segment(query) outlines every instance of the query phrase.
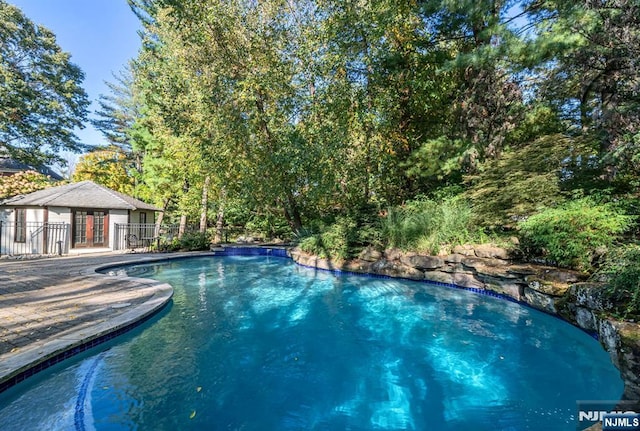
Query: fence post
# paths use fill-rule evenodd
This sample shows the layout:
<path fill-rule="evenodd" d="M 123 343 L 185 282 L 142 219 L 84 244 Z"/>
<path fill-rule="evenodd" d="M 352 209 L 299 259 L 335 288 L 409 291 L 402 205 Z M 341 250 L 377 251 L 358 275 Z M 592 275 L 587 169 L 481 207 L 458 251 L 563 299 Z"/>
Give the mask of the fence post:
<path fill-rule="evenodd" d="M 43 224 L 42 235 L 43 235 L 42 242 L 42 250 L 40 254 L 45 255 L 49 254 L 49 237 L 50 233 L 49 231 L 50 227 L 48 222 L 44 222 Z"/>

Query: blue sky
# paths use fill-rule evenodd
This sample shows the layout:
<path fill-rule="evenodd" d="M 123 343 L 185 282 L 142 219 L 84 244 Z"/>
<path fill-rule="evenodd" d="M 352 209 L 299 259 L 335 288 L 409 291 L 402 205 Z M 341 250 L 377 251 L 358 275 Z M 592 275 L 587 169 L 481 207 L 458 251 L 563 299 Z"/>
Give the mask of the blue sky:
<path fill-rule="evenodd" d="M 98 95 L 110 93 L 103 81 L 114 81 L 111 73 L 117 73 L 124 68 L 129 60 L 136 56 L 141 43 L 136 31 L 140 28 L 138 20 L 131 11 L 126 0 L 6 0 L 11 4 L 20 8 L 28 18 L 54 32 L 57 37 L 58 45 L 65 51 L 71 54 L 71 60 L 85 72 L 85 79 L 82 85 L 92 102 L 91 111 L 96 110 Z M 105 142 L 100 133 L 87 124 L 85 129 L 76 132 L 83 143 L 92 144 L 104 144 Z M 75 157 L 69 156 L 72 162 Z"/>

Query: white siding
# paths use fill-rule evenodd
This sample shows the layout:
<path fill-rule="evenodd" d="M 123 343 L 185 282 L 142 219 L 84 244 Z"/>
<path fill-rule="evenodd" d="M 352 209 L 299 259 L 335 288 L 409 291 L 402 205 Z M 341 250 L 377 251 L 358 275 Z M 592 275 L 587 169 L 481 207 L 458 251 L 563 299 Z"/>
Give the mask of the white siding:
<path fill-rule="evenodd" d="M 8 222 L 12 221 L 13 213 L 12 209 L 2 208 L 0 208 L 0 222 Z"/>
<path fill-rule="evenodd" d="M 26 215 L 27 226 L 26 231 L 26 243 L 29 250 L 32 254 L 44 254 L 44 238 L 43 231 L 44 229 L 42 224 L 45 220 L 45 208 L 27 208 Z M 32 223 L 38 223 L 38 225 L 30 224 Z"/>
<path fill-rule="evenodd" d="M 42 254 L 45 252 L 44 247 L 44 230 L 42 224 L 38 225 L 32 224 L 35 222 L 43 222 L 45 215 L 45 209 L 38 207 L 26 208 L 26 229 L 25 227 L 26 236 L 24 242 L 15 242 L 15 207 L 8 207 L 1 209 L 7 219 L 3 220 L 12 224 L 6 228 L 2 229 L 0 247 L 0 254 Z"/>
<path fill-rule="evenodd" d="M 72 213 L 70 208 L 58 207 L 50 207 L 49 210 L 48 221 L 52 223 L 62 223 L 62 222 L 71 224 Z"/>
<path fill-rule="evenodd" d="M 64 223 L 68 226 L 63 237 L 59 237 L 54 239 L 52 237 L 51 241 L 63 241 L 61 253 L 68 254 L 70 250 L 71 242 L 71 231 L 72 213 L 70 208 L 60 207 L 49 207 L 48 220 L 49 223 Z M 57 243 L 54 249 L 57 254 Z"/>
<path fill-rule="evenodd" d="M 144 223 L 151 224 L 155 224 L 155 212 L 153 211 L 140 210 L 136 210 L 131 212 L 131 218 L 130 223 L 143 223 L 143 221 L 141 219 L 141 214 L 146 214 L 146 220 Z"/>
<path fill-rule="evenodd" d="M 26 219 L 27 223 L 35 222 L 40 223 L 46 222 L 45 221 L 45 210 L 46 209 L 38 207 L 40 208 L 28 208 L 27 210 Z"/>
<path fill-rule="evenodd" d="M 116 233 L 115 224 L 124 224 L 129 223 L 129 210 L 113 210 L 109 210 L 109 248 L 113 250 L 116 244 Z"/>

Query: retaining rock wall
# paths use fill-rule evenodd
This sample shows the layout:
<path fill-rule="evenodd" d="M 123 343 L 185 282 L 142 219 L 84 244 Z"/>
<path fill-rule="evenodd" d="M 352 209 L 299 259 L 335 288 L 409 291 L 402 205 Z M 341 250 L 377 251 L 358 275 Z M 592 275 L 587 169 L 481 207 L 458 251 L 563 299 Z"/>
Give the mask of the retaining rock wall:
<path fill-rule="evenodd" d="M 375 274 L 408 279 L 430 281 L 495 292 L 562 318 L 587 331 L 598 334 L 600 342 L 609 353 L 612 361 L 620 371 L 625 384 L 623 399 L 638 401 L 640 397 L 640 324 L 616 321 L 605 316 L 606 305 L 600 295 L 599 285 L 584 282 L 582 274 L 573 271 L 512 261 L 507 251 L 501 248 L 488 245 L 456 247 L 451 255 L 431 256 L 391 249 L 382 252 L 369 248 L 364 250 L 357 259 L 338 261 L 319 258 L 296 249 L 289 250 L 291 256 L 298 264 L 323 269 Z M 636 411 L 640 411 L 639 401 Z"/>

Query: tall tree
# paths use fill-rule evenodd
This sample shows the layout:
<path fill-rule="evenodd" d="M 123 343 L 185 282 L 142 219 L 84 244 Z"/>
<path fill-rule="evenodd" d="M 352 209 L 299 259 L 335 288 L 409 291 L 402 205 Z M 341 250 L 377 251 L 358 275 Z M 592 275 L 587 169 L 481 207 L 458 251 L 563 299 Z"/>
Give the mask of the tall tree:
<path fill-rule="evenodd" d="M 91 180 L 95 182 L 122 193 L 130 195 L 134 194 L 134 183 L 133 178 L 128 171 L 129 165 L 127 162 L 127 156 L 117 146 L 105 149 L 92 151 L 81 156 L 75 168 L 72 178 L 73 181 Z"/>
<path fill-rule="evenodd" d="M 105 82 L 110 91 L 110 94 L 101 94 L 98 102 L 99 108 L 95 113 L 97 117 L 90 122 L 101 132 L 110 144 L 120 147 L 125 151 L 131 152 L 131 140 L 129 132 L 136 120 L 140 115 L 141 108 L 137 100 L 134 95 L 133 80 L 131 65 L 128 65 L 125 69 L 118 74 L 113 74 L 114 82 Z"/>
<path fill-rule="evenodd" d="M 601 165 L 607 177 L 613 179 L 620 169 L 629 168 L 636 170 L 638 153 L 634 138 L 640 131 L 640 24 L 640 3 L 636 0 L 607 0 L 599 1 L 583 0 L 578 2 L 530 1 L 526 5 L 532 19 L 537 25 L 537 37 L 531 41 L 530 53 L 534 51 L 545 56 L 540 75 L 544 80 L 540 87 L 540 96 L 554 105 L 567 124 L 569 132 L 591 138 L 599 153 Z"/>
<path fill-rule="evenodd" d="M 423 11 L 432 41 L 440 52 L 437 65 L 439 75 L 447 78 L 446 85 L 441 87 L 441 98 L 449 104 L 442 104 L 445 114 L 440 123 L 440 134 L 429 138 L 413 156 L 410 165 L 410 174 L 444 181 L 460 181 L 464 173 L 474 172 L 484 161 L 498 158 L 502 150 L 510 145 L 509 136 L 524 114 L 522 91 L 510 58 L 512 54 L 514 35 L 508 24 L 508 16 L 506 12 L 515 2 L 500 0 L 465 1 L 453 2 L 443 0 L 423 3 Z"/>
<path fill-rule="evenodd" d="M 83 122 L 86 118 L 88 102 L 87 95 L 80 85 L 84 77 L 82 71 L 70 61 L 70 55 L 60 49 L 52 32 L 28 19 L 18 8 L 0 0 L 0 151 L 17 159 L 33 163 L 54 162 L 65 162 L 59 155 L 60 150 L 79 152 L 87 148 L 76 139 L 74 128 L 83 128 Z"/>

